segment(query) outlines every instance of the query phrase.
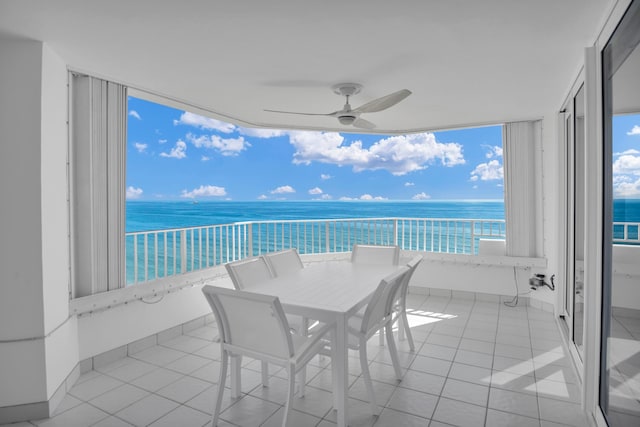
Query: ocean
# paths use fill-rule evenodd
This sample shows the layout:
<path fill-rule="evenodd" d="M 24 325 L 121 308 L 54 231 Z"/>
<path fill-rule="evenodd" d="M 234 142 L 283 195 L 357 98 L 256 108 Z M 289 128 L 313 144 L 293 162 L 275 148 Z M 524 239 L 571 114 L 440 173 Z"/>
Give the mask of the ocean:
<path fill-rule="evenodd" d="M 453 201 L 429 200 L 427 201 L 249 201 L 245 202 L 235 201 L 200 201 L 196 203 L 189 201 L 128 201 L 126 205 L 126 232 L 132 232 L 220 224 L 248 221 L 308 219 L 380 218 L 389 217 L 422 218 L 504 219 L 504 201 Z"/>
<path fill-rule="evenodd" d="M 305 225 L 265 224 L 251 226 L 253 240 L 251 252 L 256 254 L 284 248 L 287 244 L 303 253 L 318 253 L 330 249 L 338 252 L 348 250 L 357 242 L 370 242 L 369 238 L 373 235 L 373 242 L 384 243 L 398 238 L 401 246 L 419 250 L 452 253 L 477 253 L 479 238 L 504 237 L 504 223 L 490 220 L 504 220 L 504 201 L 454 201 L 430 200 L 422 201 L 255 201 L 246 202 L 226 201 L 128 201 L 126 205 L 126 232 L 131 233 L 207 226 L 206 228 L 182 232 L 160 232 L 147 235 L 130 235 L 126 237 L 127 284 L 139 282 L 224 263 L 246 255 L 249 243 L 246 227 L 209 227 L 248 221 L 276 221 L 330 219 L 381 218 L 412 218 L 420 221 L 340 221 L 336 223 L 309 223 Z M 621 200 L 614 203 L 614 217 L 616 222 L 640 222 L 640 200 Z M 639 226 L 628 228 L 629 238 L 638 239 Z M 489 220 L 471 223 L 467 221 L 424 221 L 423 219 Z M 624 227 L 614 229 L 614 236 L 621 239 L 624 235 Z"/>
<path fill-rule="evenodd" d="M 504 201 L 468 200 L 449 201 L 441 200 L 428 200 L 426 201 L 243 201 L 200 201 L 196 203 L 189 201 L 126 201 L 126 232 L 133 232 L 230 223 L 246 221 L 308 219 L 373 218 L 391 217 L 420 218 L 504 219 Z M 614 200 L 614 222 L 640 222 L 640 199 Z"/>

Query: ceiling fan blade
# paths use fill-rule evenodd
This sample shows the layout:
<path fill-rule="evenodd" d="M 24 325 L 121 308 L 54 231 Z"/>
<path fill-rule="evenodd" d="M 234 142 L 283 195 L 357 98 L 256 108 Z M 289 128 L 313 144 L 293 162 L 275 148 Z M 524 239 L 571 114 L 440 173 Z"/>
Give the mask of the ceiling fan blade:
<path fill-rule="evenodd" d="M 371 130 L 375 128 L 377 126 L 371 122 L 367 120 L 366 120 L 359 117 L 354 120 L 353 125 L 354 127 Z"/>
<path fill-rule="evenodd" d="M 266 109 L 263 111 L 279 113 L 292 114 L 302 115 L 319 116 L 334 116 L 334 115 L 339 112 L 327 113 L 314 113 L 296 112 L 277 110 Z"/>
<path fill-rule="evenodd" d="M 383 97 L 376 99 L 365 104 L 353 110 L 354 112 L 363 113 L 367 113 L 378 112 L 386 109 L 396 104 L 404 99 L 409 96 L 412 92 L 406 89 L 403 89 Z"/>

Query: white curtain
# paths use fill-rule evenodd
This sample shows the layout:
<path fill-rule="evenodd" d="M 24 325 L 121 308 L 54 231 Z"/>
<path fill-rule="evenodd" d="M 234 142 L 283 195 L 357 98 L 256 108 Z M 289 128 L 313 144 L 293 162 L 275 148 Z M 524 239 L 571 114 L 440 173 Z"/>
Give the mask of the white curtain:
<path fill-rule="evenodd" d="M 121 85 L 84 75 L 71 75 L 71 182 L 72 206 L 71 219 L 72 223 L 74 298 L 119 288 L 125 285 L 125 251 L 124 242 L 125 220 L 126 128 L 127 106 L 127 89 Z"/>
<path fill-rule="evenodd" d="M 536 163 L 539 158 L 536 148 L 540 146 L 541 130 L 541 125 L 540 121 L 506 123 L 503 128 L 503 142 L 506 231 L 506 256 L 534 257 L 537 253 L 537 214 L 539 210 L 535 203 L 537 194 L 541 191 L 539 183 L 536 179 Z"/>

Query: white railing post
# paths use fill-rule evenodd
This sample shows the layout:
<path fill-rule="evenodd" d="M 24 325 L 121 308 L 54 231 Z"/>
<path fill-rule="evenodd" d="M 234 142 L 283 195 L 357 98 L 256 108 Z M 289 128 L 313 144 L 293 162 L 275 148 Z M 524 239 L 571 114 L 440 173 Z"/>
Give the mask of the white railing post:
<path fill-rule="evenodd" d="M 473 255 L 475 254 L 475 221 L 471 220 L 470 223 L 471 227 L 470 234 L 470 254 Z"/>
<path fill-rule="evenodd" d="M 398 225 L 398 218 L 394 218 L 393 221 L 393 245 L 397 245 L 398 243 L 397 235 Z"/>
<path fill-rule="evenodd" d="M 187 233 L 186 229 L 180 230 L 180 260 L 181 272 L 182 274 L 186 273 L 187 265 Z"/>
<path fill-rule="evenodd" d="M 249 223 L 247 226 L 248 232 L 248 249 L 247 247 L 248 252 L 248 256 L 250 257 L 254 255 L 253 246 L 253 223 Z"/>

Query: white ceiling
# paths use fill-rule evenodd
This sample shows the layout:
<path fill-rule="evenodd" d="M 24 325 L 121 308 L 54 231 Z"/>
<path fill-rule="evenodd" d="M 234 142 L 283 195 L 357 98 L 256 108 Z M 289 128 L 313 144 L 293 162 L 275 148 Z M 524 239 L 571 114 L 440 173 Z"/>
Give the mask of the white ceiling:
<path fill-rule="evenodd" d="M 377 124 L 376 133 L 401 133 L 539 118 L 559 109 L 564 97 L 579 70 L 584 47 L 592 44 L 614 0 L 422 0 L 411 1 L 343 0 L 306 1 L 302 0 L 199 1 L 131 0 L 1 0 L 0 5 L 0 37 L 18 37 L 44 41 L 67 62 L 70 68 L 119 82 L 207 110 L 228 121 L 255 126 L 356 131 L 338 124 L 336 118 L 279 114 L 262 111 L 266 109 L 327 113 L 340 109 L 345 101 L 329 89 L 334 84 L 351 81 L 364 85 L 362 92 L 351 100 L 354 107 L 406 87 L 414 93 L 405 100 L 384 112 L 366 114 L 362 117 Z"/>

